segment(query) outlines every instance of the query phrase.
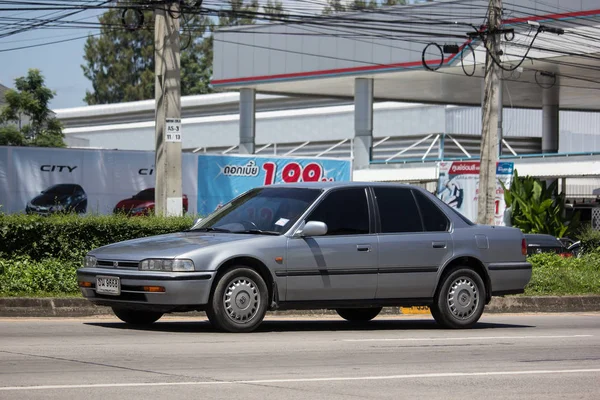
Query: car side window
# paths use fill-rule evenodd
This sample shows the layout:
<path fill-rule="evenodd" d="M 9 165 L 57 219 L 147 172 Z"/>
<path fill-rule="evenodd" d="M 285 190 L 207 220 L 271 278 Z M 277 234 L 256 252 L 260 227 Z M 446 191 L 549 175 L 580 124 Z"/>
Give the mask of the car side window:
<path fill-rule="evenodd" d="M 382 187 L 375 187 L 374 191 L 376 198 L 380 216 L 381 226 L 381 233 L 388 233 L 422 232 L 423 228 L 420 215 L 414 198 L 410 189 L 404 188 Z"/>
<path fill-rule="evenodd" d="M 414 193 L 418 203 L 423 219 L 424 226 L 426 231 L 434 232 L 441 231 L 447 231 L 449 226 L 449 222 L 447 218 L 441 210 L 429 199 L 422 193 L 415 190 Z"/>
<path fill-rule="evenodd" d="M 327 235 L 344 235 L 369 234 L 369 213 L 367 199 L 365 189 L 361 188 L 350 188 L 346 189 L 336 190 L 328 194 L 324 200 L 316 207 L 305 221 L 320 221 L 325 223 L 328 227 L 328 231 Z"/>

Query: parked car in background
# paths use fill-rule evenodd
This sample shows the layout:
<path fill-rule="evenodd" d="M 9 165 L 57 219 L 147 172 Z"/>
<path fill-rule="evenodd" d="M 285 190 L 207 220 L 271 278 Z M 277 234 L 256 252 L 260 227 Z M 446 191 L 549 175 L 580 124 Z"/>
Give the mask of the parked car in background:
<path fill-rule="evenodd" d="M 87 209 L 87 196 L 83 188 L 77 184 L 58 184 L 50 187 L 41 192 L 41 194 L 35 197 L 27 203 L 25 210 L 27 214 L 33 214 L 46 215 L 56 213 L 66 212 L 85 213 Z"/>
<path fill-rule="evenodd" d="M 342 318 L 356 322 L 366 322 L 376 317 L 384 306 L 429 306 L 435 320 L 446 328 L 466 328 L 476 324 L 493 295 L 522 293 L 531 277 L 531 264 L 526 261 L 527 248 L 522 232 L 517 228 L 476 225 L 424 189 L 408 185 L 352 182 L 328 182 L 273 185 L 250 190 L 198 222 L 188 231 L 115 243 L 89 252 L 84 259 L 84 266 L 76 272 L 82 295 L 95 304 L 110 306 L 117 317 L 128 324 L 147 324 L 155 322 L 165 313 L 196 310 L 206 311 L 209 320 L 217 329 L 233 332 L 248 332 L 257 328 L 268 310 L 297 309 L 335 309 Z"/>
<path fill-rule="evenodd" d="M 139 192 L 130 198 L 119 201 L 113 211 L 116 214 L 121 213 L 132 216 L 150 215 L 154 210 L 155 206 L 155 188 L 149 188 Z M 188 199 L 187 195 L 183 194 L 183 208 L 184 212 L 188 212 Z"/>
<path fill-rule="evenodd" d="M 542 253 L 553 253 L 558 254 L 564 257 L 569 257 L 573 256 L 573 252 L 569 250 L 569 249 L 565 242 L 551 235 L 545 234 L 524 234 L 527 244 L 527 254 L 530 255 Z"/>

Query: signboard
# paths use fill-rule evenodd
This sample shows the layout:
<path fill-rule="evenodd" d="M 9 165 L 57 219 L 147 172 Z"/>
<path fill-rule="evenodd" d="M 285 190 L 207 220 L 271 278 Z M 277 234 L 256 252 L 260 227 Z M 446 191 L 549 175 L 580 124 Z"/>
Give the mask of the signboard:
<path fill-rule="evenodd" d="M 198 199 L 197 210 L 202 215 L 207 215 L 222 205 L 248 190 L 259 186 L 284 183 L 332 181 L 351 181 L 351 164 L 349 160 L 314 158 L 292 158 L 216 155 L 198 155 Z"/>
<path fill-rule="evenodd" d="M 182 132 L 181 119 L 167 118 L 165 126 L 165 142 L 182 142 Z"/>
<path fill-rule="evenodd" d="M 436 192 L 437 197 L 441 199 L 472 221 L 476 221 L 478 210 L 479 176 L 480 165 L 479 161 L 456 161 L 452 162 L 441 162 L 439 168 L 439 175 L 438 186 Z M 495 203 L 495 225 L 500 226 L 504 226 L 504 213 L 506 206 L 504 199 L 504 191 L 499 182 L 497 184 Z M 510 188 L 514 166 L 513 162 L 498 162 L 496 172 L 497 176 L 497 180 L 502 181 L 507 188 Z"/>
<path fill-rule="evenodd" d="M 141 191 L 155 187 L 155 153 L 151 151 L 130 151 L 11 147 L 0 147 L 0 212 L 9 213 L 25 212 L 27 207 L 32 203 L 40 213 L 52 212 L 49 207 L 64 206 L 72 207 L 76 203 L 76 211 L 82 213 L 111 214 L 119 201 L 130 199 Z M 197 174 L 196 155 L 183 153 L 183 192 L 188 198 L 188 213 L 196 213 Z M 54 185 L 65 185 L 62 190 L 70 190 L 69 193 L 47 191 Z"/>

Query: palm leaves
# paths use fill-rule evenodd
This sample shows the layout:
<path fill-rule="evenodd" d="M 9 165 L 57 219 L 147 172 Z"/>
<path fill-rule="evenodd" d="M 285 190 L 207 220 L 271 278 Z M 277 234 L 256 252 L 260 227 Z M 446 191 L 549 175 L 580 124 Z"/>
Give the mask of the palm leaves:
<path fill-rule="evenodd" d="M 519 228 L 525 233 L 539 233 L 548 234 L 558 237 L 563 237 L 575 230 L 579 224 L 579 213 L 576 213 L 570 222 L 565 218 L 564 205 L 564 193 L 558 194 L 558 181 L 554 180 L 550 185 L 540 179 L 532 177 L 519 177 L 516 169 L 509 189 L 501 182 L 507 207 L 511 207 L 511 221 L 512 225 Z"/>

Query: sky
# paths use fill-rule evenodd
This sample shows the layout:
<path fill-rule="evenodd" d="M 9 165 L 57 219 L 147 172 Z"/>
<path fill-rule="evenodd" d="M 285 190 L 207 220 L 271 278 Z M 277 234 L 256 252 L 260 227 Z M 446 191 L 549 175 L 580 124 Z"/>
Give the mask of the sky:
<path fill-rule="evenodd" d="M 10 88 L 14 87 L 14 80 L 27 74 L 28 69 L 35 68 L 39 69 L 45 77 L 46 86 L 55 91 L 56 95 L 49 105 L 53 109 L 58 109 L 82 106 L 86 105 L 84 101 L 86 90 L 91 90 L 91 82 L 84 76 L 81 66 L 84 62 L 83 58 L 85 38 L 50 45 L 17 50 L 3 51 L 9 49 L 86 36 L 99 31 L 87 28 L 83 29 L 68 28 L 66 29 L 40 29 L 26 32 L 0 39 L 0 83 Z M 89 10 L 81 13 L 71 19 L 95 22 L 102 11 L 96 10 Z M 7 12 L 3 11 L 3 17 L 15 16 L 33 18 L 48 14 L 33 11 Z M 288 3 L 298 7 L 298 0 L 283 0 L 284 9 Z M 313 4 L 321 0 L 310 0 Z"/>

